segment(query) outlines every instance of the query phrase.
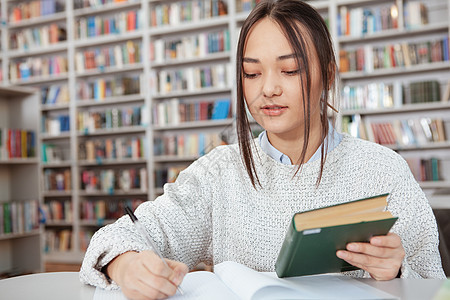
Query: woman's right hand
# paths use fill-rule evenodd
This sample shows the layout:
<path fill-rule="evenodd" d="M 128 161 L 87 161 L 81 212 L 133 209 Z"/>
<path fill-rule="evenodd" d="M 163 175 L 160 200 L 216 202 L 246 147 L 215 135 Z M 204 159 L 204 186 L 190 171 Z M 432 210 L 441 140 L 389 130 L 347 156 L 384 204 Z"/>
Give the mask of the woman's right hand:
<path fill-rule="evenodd" d="M 184 277 L 188 271 L 188 267 L 183 263 L 166 259 L 169 268 L 166 266 L 158 255 L 151 251 L 143 251 L 141 252 L 127 252 L 120 255 L 111 261 L 106 268 L 107 275 L 119 285 L 124 295 L 129 299 L 138 300 L 143 299 L 147 300 L 154 299 L 164 299 L 175 294 L 177 290 L 177 286 L 180 285 Z"/>

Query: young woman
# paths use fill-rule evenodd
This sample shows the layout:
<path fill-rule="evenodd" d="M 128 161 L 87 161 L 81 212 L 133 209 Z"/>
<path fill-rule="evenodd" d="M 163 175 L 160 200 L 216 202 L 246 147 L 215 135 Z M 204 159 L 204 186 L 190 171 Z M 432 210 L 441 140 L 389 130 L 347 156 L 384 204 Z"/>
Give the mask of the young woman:
<path fill-rule="evenodd" d="M 327 106 L 331 104 L 336 73 L 336 65 L 331 41 L 326 25 L 318 13 L 303 1 L 289 0 L 271 1 L 262 1 L 250 14 L 242 27 L 237 52 L 237 116 L 239 144 L 219 147 L 196 161 L 179 175 L 175 183 L 165 185 L 163 195 L 138 207 L 135 213 L 169 263 L 169 268 L 165 267 L 159 257 L 147 250 L 145 242 L 133 226 L 128 216 L 122 217 L 113 224 L 102 228 L 92 238 L 82 266 L 80 275 L 83 282 L 105 288 L 121 288 L 125 295 L 132 299 L 158 299 L 173 295 L 188 270 L 201 262 L 215 264 L 229 260 L 236 261 L 259 271 L 274 271 L 274 265 L 292 215 L 297 212 L 318 208 L 389 192 L 387 209 L 399 219 L 387 236 L 373 237 L 369 243 L 349 243 L 346 250 L 337 251 L 337 256 L 360 268 L 346 274 L 356 277 L 372 277 L 379 280 L 388 280 L 398 276 L 421 278 L 444 278 L 438 250 L 438 234 L 432 210 L 404 160 L 396 153 L 379 145 L 337 133 L 327 120 Z M 252 140 L 246 113 L 247 106 L 255 120 L 266 130 L 257 138 Z"/>

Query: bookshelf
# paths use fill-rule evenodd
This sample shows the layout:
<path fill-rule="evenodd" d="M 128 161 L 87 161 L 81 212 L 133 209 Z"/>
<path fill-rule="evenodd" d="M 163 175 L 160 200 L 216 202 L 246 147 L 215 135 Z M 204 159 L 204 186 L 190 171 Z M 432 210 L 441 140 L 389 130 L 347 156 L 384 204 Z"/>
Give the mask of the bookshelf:
<path fill-rule="evenodd" d="M 233 118 L 235 114 L 234 97 L 236 90 L 234 82 L 235 50 L 240 27 L 256 1 L 252 0 L 230 1 L 204 0 L 200 1 L 152 0 L 105 1 L 100 2 L 59 0 L 49 1 L 54 7 L 47 13 L 11 22 L 11 11 L 29 1 L 14 1 L 0 0 L 1 19 L 7 21 L 0 28 L 2 51 L 0 61 L 4 86 L 35 87 L 41 90 L 39 111 L 41 116 L 38 143 L 42 154 L 39 160 L 39 174 L 42 179 L 40 198 L 48 216 L 45 226 L 44 262 L 80 263 L 92 232 L 117 218 L 110 212 L 123 209 L 123 202 L 132 205 L 153 199 L 162 193 L 164 183 L 175 179 L 180 170 L 213 147 L 224 142 L 235 142 Z M 429 23 L 408 28 L 403 19 L 404 4 L 418 1 L 394 0 L 371 1 L 337 0 L 333 1 L 309 1 L 325 18 L 329 26 L 338 58 L 341 50 L 353 51 L 362 46 L 378 47 L 408 41 L 433 41 L 449 35 L 449 0 L 423 1 L 428 9 Z M 439 82 L 441 96 L 445 91 L 445 80 L 449 79 L 449 60 L 400 67 L 340 72 L 341 90 L 346 86 L 363 86 L 375 81 L 408 87 L 404 93 L 408 93 L 409 83 L 426 80 Z M 403 104 L 392 107 L 341 107 L 338 117 L 338 128 L 346 126 L 346 119 L 356 116 L 363 122 L 382 122 L 396 118 L 448 118 L 449 102 L 434 102 Z M 374 9 L 396 4 L 398 9 L 397 27 L 364 34 L 341 35 L 342 25 L 338 14 L 360 8 Z M 444 157 L 450 148 L 448 135 L 445 141 L 419 145 L 388 145 L 406 157 L 430 159 L 434 156 Z M 450 188 L 450 175 L 444 172 L 439 180 L 420 182 L 430 197 L 436 195 L 434 203 L 441 208 L 444 202 L 442 192 Z M 23 41 L 11 40 L 11 36 L 29 36 L 35 28 L 57 28 L 58 35 L 43 48 L 33 39 L 25 47 Z M 56 188 L 46 189 L 43 182 L 47 175 L 48 182 L 54 182 Z M 59 65 L 45 72 L 35 66 Z M 11 67 L 20 65 L 24 68 L 11 73 Z M 57 239 L 65 241 L 58 244 Z"/>
<path fill-rule="evenodd" d="M 43 230 L 39 222 L 39 208 L 40 189 L 38 180 L 39 170 L 39 164 L 37 142 L 38 134 L 37 129 L 39 121 L 36 113 L 39 101 L 39 96 L 37 92 L 28 88 L 0 87 L 0 188 L 2 192 L 0 196 L 0 278 L 33 272 L 39 272 L 43 270 L 43 262 L 41 252 Z"/>

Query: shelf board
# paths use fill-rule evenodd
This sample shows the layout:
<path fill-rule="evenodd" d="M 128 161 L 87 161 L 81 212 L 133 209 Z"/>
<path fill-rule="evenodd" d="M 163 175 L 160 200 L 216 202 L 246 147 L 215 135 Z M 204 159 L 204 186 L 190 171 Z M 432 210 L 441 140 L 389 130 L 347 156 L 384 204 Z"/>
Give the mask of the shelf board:
<path fill-rule="evenodd" d="M 29 237 L 39 235 L 41 234 L 41 230 L 40 229 L 36 229 L 31 231 L 20 233 L 14 233 L 0 234 L 0 241 L 5 240 Z"/>
<path fill-rule="evenodd" d="M 124 134 L 145 132 L 146 128 L 143 124 L 142 126 L 126 126 L 117 128 L 103 129 L 96 129 L 93 132 L 85 131 L 78 132 L 78 136 L 81 137 L 107 135 Z"/>
<path fill-rule="evenodd" d="M 105 105 L 118 104 L 132 102 L 144 101 L 145 100 L 143 95 L 138 94 L 134 94 L 132 95 L 125 95 L 109 97 L 102 99 L 96 100 L 98 99 L 77 100 L 76 104 L 78 108 L 79 107 L 98 106 Z"/>
<path fill-rule="evenodd" d="M 396 151 L 403 151 L 416 150 L 437 149 L 450 149 L 450 141 L 446 141 L 444 142 L 435 142 L 423 145 L 410 145 L 404 146 L 406 145 L 401 146 L 397 145 L 384 145 L 387 147 L 392 149 Z"/>
<path fill-rule="evenodd" d="M 47 220 L 45 224 L 46 227 L 66 227 L 73 226 L 73 222 L 72 221 L 60 220 Z"/>
<path fill-rule="evenodd" d="M 142 38 L 142 29 L 137 29 L 137 30 L 125 32 L 123 33 L 111 34 L 93 37 L 83 39 L 75 40 L 73 45 L 78 48 L 101 45 L 108 43 L 116 43 L 124 41 L 137 39 Z"/>
<path fill-rule="evenodd" d="M 155 194 L 160 195 L 164 193 L 164 188 L 162 187 L 158 187 L 156 188 L 155 189 Z"/>
<path fill-rule="evenodd" d="M 143 64 L 141 63 L 136 63 L 132 64 L 128 64 L 121 66 L 105 67 L 107 68 L 101 69 L 103 68 L 89 69 L 82 72 L 78 72 L 77 71 L 76 76 L 80 78 L 94 76 L 109 74 L 113 74 L 132 71 L 142 71 L 143 69 Z"/>
<path fill-rule="evenodd" d="M 430 195 L 432 196 L 427 196 L 428 199 L 431 207 L 434 209 L 450 209 L 450 195 Z"/>
<path fill-rule="evenodd" d="M 419 183 L 422 189 L 433 189 L 450 188 L 450 181 L 424 181 Z"/>
<path fill-rule="evenodd" d="M 60 104 L 45 104 L 41 105 L 41 111 L 46 111 L 63 110 L 68 110 L 70 106 L 70 104 L 68 103 L 64 103 Z"/>
<path fill-rule="evenodd" d="M 61 42 L 60 42 L 53 44 L 47 45 L 43 45 L 29 49 L 13 50 L 8 51 L 7 55 L 10 59 L 13 58 L 26 57 L 36 55 L 41 55 L 51 53 L 67 51 L 68 47 L 68 43 L 65 41 Z"/>
<path fill-rule="evenodd" d="M 40 136 L 42 140 L 49 140 L 62 139 L 66 139 L 70 138 L 70 132 L 66 131 L 68 132 L 62 132 L 58 135 L 51 135 L 44 133 L 43 132 Z"/>
<path fill-rule="evenodd" d="M 0 165 L 18 165 L 31 164 L 35 164 L 39 162 L 38 158 L 9 158 L 11 159 L 3 160 L 5 159 L 0 159 Z"/>
<path fill-rule="evenodd" d="M 437 23 L 424 25 L 422 27 L 414 29 L 390 29 L 377 32 L 370 34 L 362 35 L 357 37 L 351 36 L 342 36 L 338 38 L 338 43 L 350 43 L 371 41 L 392 38 L 409 36 L 427 33 L 439 31 L 446 31 L 448 28 L 448 22 L 441 22 Z"/>
<path fill-rule="evenodd" d="M 80 196 L 124 196 L 141 195 L 145 195 L 149 192 L 148 191 L 139 189 L 131 189 L 127 191 L 117 190 L 115 190 L 110 193 L 109 192 L 97 191 L 92 191 L 88 192 L 83 190 L 81 190 L 78 192 Z"/>
<path fill-rule="evenodd" d="M 207 56 L 201 57 L 197 57 L 186 59 L 187 58 L 178 59 L 174 59 L 168 60 L 164 62 L 153 62 L 151 63 L 151 67 L 156 68 L 164 67 L 175 66 L 186 64 L 200 63 L 204 62 L 213 61 L 221 59 L 229 59 L 231 55 L 230 51 L 226 51 L 222 52 L 218 52 L 205 55 Z"/>
<path fill-rule="evenodd" d="M 137 164 L 144 164 L 148 161 L 147 160 L 146 158 L 140 158 L 136 159 L 130 158 L 124 158 L 120 159 L 106 159 L 92 160 L 94 161 L 88 160 L 79 160 L 78 163 L 79 166 L 108 166 L 116 165 Z"/>
<path fill-rule="evenodd" d="M 405 113 L 417 111 L 429 111 L 446 109 L 450 109 L 450 102 L 432 102 L 428 103 L 407 104 L 400 107 L 385 108 L 373 109 L 363 109 L 347 110 L 343 110 L 341 114 L 344 116 L 354 115 L 356 114 L 365 115 L 369 115 L 397 113 Z"/>
<path fill-rule="evenodd" d="M 178 97 L 194 96 L 201 95 L 205 95 L 215 93 L 224 93 L 231 92 L 231 88 L 229 87 L 221 88 L 213 87 L 209 87 L 194 91 L 179 91 L 169 92 L 165 94 L 161 94 L 153 95 L 152 98 L 155 99 L 162 99 Z"/>
<path fill-rule="evenodd" d="M 85 220 L 81 219 L 80 222 L 80 226 L 96 226 L 101 227 L 105 225 L 114 223 L 117 220 L 112 219 L 102 220 Z"/>
<path fill-rule="evenodd" d="M 74 16 L 77 17 L 81 17 L 95 14 L 96 15 L 100 14 L 101 13 L 111 12 L 117 10 L 121 10 L 133 8 L 142 6 L 141 5 L 141 1 L 132 1 L 129 0 L 124 2 L 111 3 L 107 4 L 99 5 L 95 7 L 91 7 L 76 9 L 74 11 Z"/>
<path fill-rule="evenodd" d="M 178 25 L 166 25 L 155 27 L 150 27 L 149 31 L 152 36 L 159 35 L 163 35 L 175 33 L 181 33 L 183 32 L 220 26 L 228 25 L 230 19 L 229 14 L 225 16 L 220 16 L 202 20 L 195 22 L 185 22 Z"/>
<path fill-rule="evenodd" d="M 84 257 L 85 252 L 71 250 L 69 251 L 64 252 L 58 251 L 53 251 L 49 253 L 44 254 L 44 260 L 45 262 L 66 263 L 77 263 L 77 264 L 81 263 Z"/>
<path fill-rule="evenodd" d="M 64 10 L 63 12 L 59 12 L 54 14 L 28 19 L 13 23 L 8 23 L 8 29 L 16 29 L 24 27 L 29 27 L 44 24 L 61 21 L 65 21 L 66 17 L 66 13 Z"/>
<path fill-rule="evenodd" d="M 233 119 L 226 119 L 224 120 L 209 120 L 201 121 L 185 122 L 178 124 L 174 125 L 170 124 L 164 125 L 153 125 L 153 130 L 156 131 L 172 130 L 181 129 L 200 128 L 218 126 L 216 127 L 223 126 L 227 126 L 232 125 L 233 121 Z"/>
<path fill-rule="evenodd" d="M 68 73 L 63 73 L 54 75 L 41 76 L 31 77 L 27 79 L 21 79 L 11 80 L 11 84 L 20 85 L 28 85 L 39 84 L 48 82 L 52 82 L 66 80 L 68 79 Z"/>
<path fill-rule="evenodd" d="M 60 162 L 42 162 L 41 165 L 42 168 L 70 168 L 71 166 L 71 162 L 69 161 L 64 161 Z"/>
<path fill-rule="evenodd" d="M 68 190 L 69 191 L 43 191 L 42 195 L 44 196 L 42 197 L 63 197 L 72 196 L 72 191 Z"/>
<path fill-rule="evenodd" d="M 157 155 L 153 157 L 153 161 L 156 162 L 191 162 L 199 158 L 200 156 L 201 155 L 189 156 L 185 156 L 167 155 Z"/>
<path fill-rule="evenodd" d="M 425 64 L 416 65 L 404 67 L 399 67 L 384 69 L 377 69 L 372 72 L 368 73 L 364 71 L 355 71 L 340 73 L 340 78 L 344 80 L 355 79 L 363 79 L 375 77 L 379 77 L 393 75 L 400 75 L 420 72 L 431 71 L 448 70 L 450 67 L 450 61 L 444 62 L 436 62 Z"/>

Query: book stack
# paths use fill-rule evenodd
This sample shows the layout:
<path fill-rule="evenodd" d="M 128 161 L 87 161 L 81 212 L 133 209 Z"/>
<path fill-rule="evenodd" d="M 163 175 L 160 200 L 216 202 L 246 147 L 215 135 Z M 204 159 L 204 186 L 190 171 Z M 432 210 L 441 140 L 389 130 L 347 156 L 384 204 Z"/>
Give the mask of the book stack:
<path fill-rule="evenodd" d="M 90 49 L 82 51 L 76 53 L 75 58 L 77 72 L 84 73 L 86 70 L 95 69 L 103 70 L 108 67 L 115 67 L 120 68 L 126 65 L 142 62 L 141 52 L 140 54 L 141 43 L 139 42 L 128 41 L 128 42 L 112 46 Z"/>
<path fill-rule="evenodd" d="M 108 5 L 117 5 L 121 3 L 125 3 L 138 2 L 141 0 L 75 0 L 73 1 L 74 7 L 74 9 L 91 8 L 89 7 L 96 8 L 101 8 Z"/>
<path fill-rule="evenodd" d="M 62 24 L 53 23 L 52 24 L 39 27 L 29 28 L 12 32 L 10 35 L 10 40 L 9 45 L 10 49 L 26 50 L 35 49 L 42 47 L 46 47 L 52 44 L 55 44 L 67 40 L 67 34 L 66 29 Z"/>
<path fill-rule="evenodd" d="M 45 133 L 51 136 L 57 136 L 61 134 L 59 133 L 71 131 L 70 130 L 70 119 L 69 115 L 65 115 L 51 116 L 42 116 L 41 123 L 42 121 L 42 128 L 44 129 L 44 133 Z"/>
<path fill-rule="evenodd" d="M 69 96 L 69 91 L 68 86 L 69 85 L 66 84 L 62 85 L 55 85 L 45 86 L 41 87 L 41 104 L 46 105 L 55 105 L 68 104 L 70 99 Z"/>
<path fill-rule="evenodd" d="M 57 0 L 42 0 L 38 1 L 22 2 L 13 6 L 9 14 L 9 23 L 17 23 L 25 20 L 54 14 L 65 10 L 65 1 Z"/>
<path fill-rule="evenodd" d="M 129 191 L 132 189 L 139 189 L 144 192 L 148 191 L 147 178 L 147 170 L 144 168 L 130 168 L 124 169 L 87 170 L 83 170 L 80 177 L 81 187 L 82 190 L 88 192 L 96 192 L 100 191 L 109 194 L 114 194 L 115 191 Z"/>
<path fill-rule="evenodd" d="M 64 229 L 60 230 L 45 230 L 44 252 L 48 254 L 54 252 L 67 252 L 71 250 L 73 242 L 72 241 L 72 231 L 68 229 Z"/>
<path fill-rule="evenodd" d="M 167 61 L 193 58 L 198 57 L 204 57 L 212 53 L 230 51 L 230 42 L 229 29 L 219 31 L 205 32 L 172 40 L 168 40 L 160 39 L 156 40 L 150 44 L 150 56 L 151 60 L 157 63 L 162 63 Z"/>
<path fill-rule="evenodd" d="M 44 191 L 70 191 L 72 188 L 71 176 L 71 172 L 69 169 L 63 170 L 45 169 L 43 174 L 44 184 Z"/>
<path fill-rule="evenodd" d="M 437 158 L 431 158 L 425 159 L 426 158 L 409 157 L 405 158 L 405 159 L 409 166 L 416 180 L 421 182 L 426 181 L 439 181 L 443 179 L 440 173 L 441 165 L 441 159 Z"/>
<path fill-rule="evenodd" d="M 38 212 L 39 205 L 38 200 L 31 200 L 27 201 L 20 201 L 6 202 L 0 203 L 0 236 L 4 234 L 19 234 L 29 232 L 35 230 L 39 228 L 39 210 Z"/>
<path fill-rule="evenodd" d="M 426 41 L 413 43 L 408 43 L 404 42 L 381 46 L 366 45 L 352 50 L 348 49 L 339 50 L 340 62 L 340 72 L 359 71 L 371 72 L 377 69 L 381 69 L 401 67 L 408 67 L 421 64 L 426 64 L 434 62 L 440 62 L 449 61 L 449 36 L 443 38 L 430 41 Z"/>
<path fill-rule="evenodd" d="M 4 128 L 0 128 L 0 160 L 7 160 L 11 158 L 30 158 L 36 156 L 36 133 L 35 131 L 15 129 Z"/>
<path fill-rule="evenodd" d="M 441 101 L 440 87 L 440 83 L 436 79 L 431 81 L 427 81 L 411 82 L 409 86 L 410 93 L 409 102 L 412 103 L 421 103 Z"/>
<path fill-rule="evenodd" d="M 428 24 L 428 11 L 426 6 L 421 2 L 408 2 L 404 4 L 404 17 L 405 27 L 408 29 L 417 29 L 423 26 L 424 25 Z"/>
<path fill-rule="evenodd" d="M 102 112 L 79 111 L 77 117 L 77 130 L 81 133 L 88 134 L 86 133 L 94 132 L 99 129 L 109 129 L 133 126 L 140 126 L 146 124 L 141 121 L 148 119 L 143 114 L 147 112 L 142 106 L 134 106 L 136 107 L 122 108 L 114 108 L 108 109 Z"/>
<path fill-rule="evenodd" d="M 10 72 L 10 79 L 13 83 L 19 80 L 26 80 L 32 78 L 53 76 L 56 75 L 68 73 L 67 57 L 59 55 L 55 55 L 50 57 L 30 57 L 22 59 L 15 60 L 10 62 L 9 70 Z"/>
<path fill-rule="evenodd" d="M 75 29 L 75 39 L 83 39 L 115 34 L 122 34 L 136 30 L 141 28 L 142 10 L 132 10 L 130 11 L 123 11 L 114 15 L 100 16 L 94 16 L 84 17 L 76 20 Z"/>
<path fill-rule="evenodd" d="M 88 200 L 81 202 L 80 215 L 81 213 L 81 219 L 87 221 L 97 221 L 99 225 L 102 225 L 105 220 L 115 220 L 119 218 L 125 214 L 125 207 L 130 207 L 133 211 L 139 205 L 145 201 L 137 198 L 135 199 L 121 199 L 110 201 L 112 200 L 99 199 L 101 200 Z"/>
<path fill-rule="evenodd" d="M 342 88 L 341 101 L 342 108 L 346 110 L 359 109 L 375 109 L 384 108 L 399 107 L 402 105 L 403 93 L 403 88 L 401 83 L 397 81 L 393 83 L 385 83 L 381 82 L 377 83 L 370 83 L 363 85 L 346 85 Z"/>
<path fill-rule="evenodd" d="M 153 124 L 161 126 L 168 125 L 175 125 L 180 123 L 189 122 L 211 120 L 222 120 L 229 117 L 231 99 L 218 99 L 214 101 L 207 101 L 193 102 L 185 100 L 185 101 L 175 98 L 168 101 L 160 102 L 153 107 Z"/>
<path fill-rule="evenodd" d="M 227 1 L 221 0 L 193 0 L 191 1 L 184 1 L 169 3 L 157 4 L 151 7 L 151 12 L 150 21 L 152 27 L 158 27 L 166 25 L 175 26 L 182 23 L 189 22 L 198 22 L 198 21 L 215 17 L 227 15 Z"/>
<path fill-rule="evenodd" d="M 41 146 L 41 161 L 44 163 L 59 163 L 70 160 L 70 150 L 68 145 L 64 146 L 61 144 L 56 144 L 42 143 Z"/>
<path fill-rule="evenodd" d="M 385 30 L 398 28 L 398 19 L 399 13 L 397 5 L 387 5 L 376 7 L 361 7 L 349 8 L 346 6 L 341 6 L 338 16 L 337 22 L 338 26 L 338 36 L 347 36 L 358 37 L 371 34 Z"/>
<path fill-rule="evenodd" d="M 62 221 L 71 222 L 73 219 L 73 215 L 72 204 L 70 200 L 51 200 L 42 204 L 41 208 L 44 214 L 45 221 Z"/>
<path fill-rule="evenodd" d="M 167 168 L 162 168 L 156 169 L 154 173 L 155 187 L 163 187 L 165 183 L 174 183 L 177 178 L 180 172 L 185 169 L 188 165 L 179 165 L 175 166 L 171 166 Z"/>
<path fill-rule="evenodd" d="M 140 137 L 126 136 L 128 137 L 123 137 L 100 139 L 91 139 L 87 140 L 83 143 L 80 143 L 78 152 L 79 160 L 95 161 L 100 164 L 105 160 L 109 160 L 109 161 L 127 158 L 137 159 L 146 157 L 146 141 L 145 137 Z"/>
<path fill-rule="evenodd" d="M 130 74 L 128 75 L 124 75 L 112 77 L 107 77 L 97 78 L 93 80 L 87 81 L 77 81 L 77 96 L 78 100 L 91 100 L 100 101 L 105 100 L 105 98 L 118 96 L 138 94 L 140 93 L 140 89 L 142 77 L 142 75 L 134 75 Z"/>
<path fill-rule="evenodd" d="M 168 134 L 164 136 L 154 138 L 154 156 L 163 155 L 170 155 L 182 157 L 185 156 L 200 156 L 205 154 L 214 148 L 225 143 L 221 138 L 219 133 L 194 133 L 190 134 Z"/>
<path fill-rule="evenodd" d="M 190 91 L 198 91 L 205 88 L 225 88 L 231 86 L 231 81 L 227 78 L 231 76 L 231 68 L 230 64 L 216 64 L 202 67 L 190 67 L 174 70 L 163 70 L 159 72 L 158 77 L 159 83 L 158 88 L 158 92 L 162 95 L 173 92 Z"/>

